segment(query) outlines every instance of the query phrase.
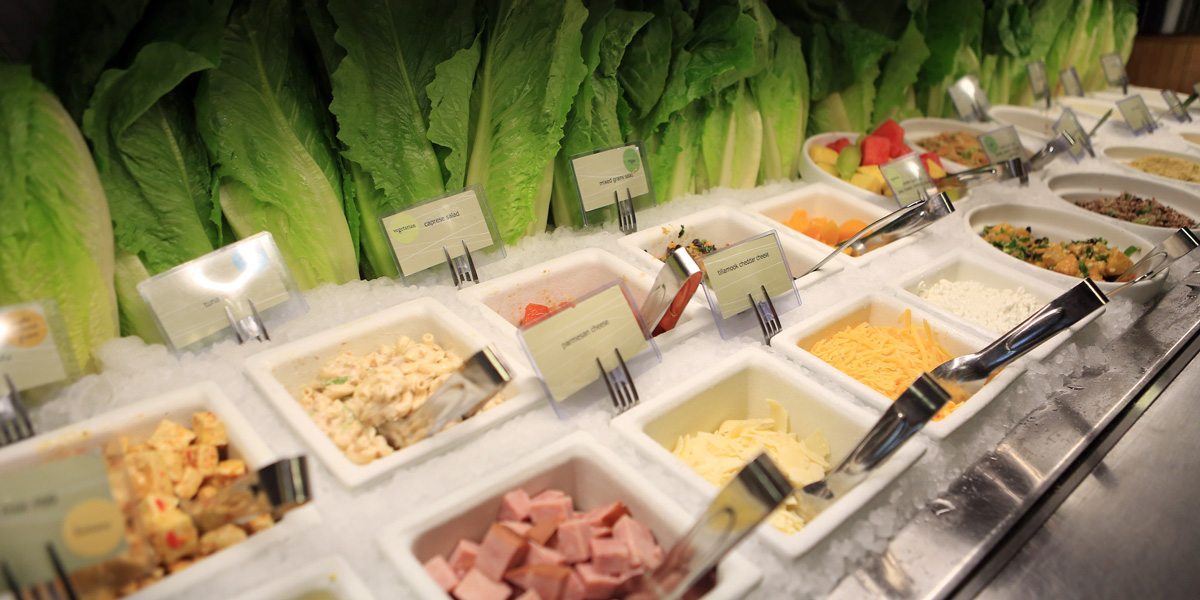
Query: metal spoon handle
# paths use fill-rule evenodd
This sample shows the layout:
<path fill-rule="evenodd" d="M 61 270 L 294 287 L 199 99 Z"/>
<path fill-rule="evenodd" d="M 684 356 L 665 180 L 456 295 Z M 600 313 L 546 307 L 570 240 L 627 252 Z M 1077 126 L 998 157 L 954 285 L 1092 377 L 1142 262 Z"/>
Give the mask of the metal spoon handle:
<path fill-rule="evenodd" d="M 954 208 L 948 197 L 942 192 L 932 197 L 916 201 L 898 209 L 873 222 L 839 245 L 828 255 L 799 277 L 812 273 L 831 260 L 847 248 L 852 247 L 860 254 L 921 230 L 933 222 L 953 212 Z"/>
<path fill-rule="evenodd" d="M 1114 294 L 1142 281 L 1153 277 L 1166 270 L 1172 264 L 1195 249 L 1200 243 L 1195 234 L 1185 227 L 1180 229 L 1157 245 L 1141 259 L 1119 277 L 1117 281 L 1125 281 L 1126 283 L 1113 291 Z"/>
<path fill-rule="evenodd" d="M 209 531 L 230 523 L 239 524 L 263 514 L 270 514 L 276 521 L 289 511 L 312 500 L 312 494 L 306 456 L 300 456 L 281 460 L 242 476 L 210 498 L 200 500 L 184 501 L 182 509 L 190 514 L 200 531 Z"/>
<path fill-rule="evenodd" d="M 1030 159 L 1030 170 L 1036 171 L 1045 167 L 1055 159 L 1069 151 L 1069 149 L 1075 145 L 1076 141 L 1074 137 L 1068 132 L 1064 131 L 1050 141 Z"/>

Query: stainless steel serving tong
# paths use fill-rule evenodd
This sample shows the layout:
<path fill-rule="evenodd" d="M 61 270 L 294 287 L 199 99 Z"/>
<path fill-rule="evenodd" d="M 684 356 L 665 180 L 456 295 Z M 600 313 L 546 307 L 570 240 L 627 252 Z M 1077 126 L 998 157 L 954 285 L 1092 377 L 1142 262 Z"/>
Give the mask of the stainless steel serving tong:
<path fill-rule="evenodd" d="M 699 266 L 684 247 L 680 247 L 667 256 L 663 267 L 655 279 L 640 310 L 643 321 L 654 336 L 673 328 L 692 297 L 702 283 L 703 273 Z"/>
<path fill-rule="evenodd" d="M 1152 278 L 1165 271 L 1175 262 L 1195 249 L 1200 243 L 1195 234 L 1185 227 L 1180 229 L 1154 247 L 1141 259 L 1119 277 L 1118 281 L 1125 280 L 1125 283 L 1111 293 L 1116 294 L 1137 283 Z"/>
<path fill-rule="evenodd" d="M 926 425 L 951 398 L 950 394 L 928 374 L 922 374 L 906 389 L 840 464 L 832 470 L 821 480 L 805 486 L 796 492 L 804 516 L 811 520 L 836 499 L 841 497 L 856 486 L 910 438 Z"/>
<path fill-rule="evenodd" d="M 948 175 L 936 181 L 939 191 L 966 188 L 985 183 L 1005 181 L 1011 179 L 1018 179 L 1022 185 L 1027 185 L 1030 172 L 1042 169 L 1059 157 L 1067 153 L 1076 142 L 1075 138 L 1067 132 L 1063 132 L 1051 140 L 1028 160 L 1013 159 L 999 163 L 994 163 Z"/>
<path fill-rule="evenodd" d="M 0 447 L 18 442 L 33 437 L 35 433 L 28 413 L 18 390 L 9 374 L 5 373 L 4 380 L 6 391 L 0 394 Z"/>
<path fill-rule="evenodd" d="M 1051 140 L 1029 159 L 1029 171 L 1037 171 L 1042 169 L 1059 157 L 1068 153 L 1070 149 L 1078 141 L 1068 132 L 1064 131 Z"/>
<path fill-rule="evenodd" d="M 634 591 L 625 598 L 641 600 L 677 600 L 715 568 L 721 559 L 727 554 L 791 495 L 793 487 L 772 460 L 764 452 L 749 463 L 722 489 L 697 522 L 666 554 L 661 566 L 637 580 Z"/>
<path fill-rule="evenodd" d="M 281 460 L 239 478 L 210 498 L 183 502 L 180 507 L 191 516 L 201 532 L 211 531 L 229 523 L 240 524 L 264 514 L 270 514 L 274 520 L 278 520 L 286 513 L 311 501 L 312 495 L 306 456 L 300 456 Z"/>
<path fill-rule="evenodd" d="M 394 448 L 402 448 L 422 440 L 440 431 L 449 424 L 479 407 L 496 396 L 512 379 L 511 371 L 494 347 L 489 345 L 472 355 L 435 390 L 419 408 L 402 419 L 386 422 L 378 426 L 377 430 Z"/>
<path fill-rule="evenodd" d="M 1055 335 L 1077 323 L 1108 302 L 1107 297 L 1091 279 L 1084 280 L 1040 309 L 1008 332 L 980 351 L 953 359 L 938 366 L 929 374 L 944 387 L 958 386 L 968 393 L 974 393 L 994 373 Z"/>
<path fill-rule="evenodd" d="M 944 192 L 913 202 L 875 221 L 838 246 L 827 256 L 802 274 L 797 279 L 817 270 L 848 248 L 860 255 L 919 231 L 936 221 L 952 213 L 955 209 Z"/>

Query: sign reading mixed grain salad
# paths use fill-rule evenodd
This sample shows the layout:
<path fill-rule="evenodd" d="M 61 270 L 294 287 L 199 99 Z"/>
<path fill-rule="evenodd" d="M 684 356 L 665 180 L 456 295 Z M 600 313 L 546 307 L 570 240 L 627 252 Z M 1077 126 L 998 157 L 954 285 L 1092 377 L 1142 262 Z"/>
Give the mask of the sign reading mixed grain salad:
<path fill-rule="evenodd" d="M 583 210 L 584 223 L 588 224 L 588 212 L 612 206 L 617 195 L 622 200 L 649 195 L 649 205 L 655 204 L 642 142 L 634 142 L 574 155 L 569 160 L 579 202 Z"/>

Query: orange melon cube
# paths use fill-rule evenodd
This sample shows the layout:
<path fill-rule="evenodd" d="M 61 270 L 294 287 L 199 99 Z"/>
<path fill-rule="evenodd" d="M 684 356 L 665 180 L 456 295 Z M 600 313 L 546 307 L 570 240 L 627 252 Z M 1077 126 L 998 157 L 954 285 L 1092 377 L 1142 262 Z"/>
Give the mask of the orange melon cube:
<path fill-rule="evenodd" d="M 806 210 L 798 208 L 784 224 L 796 231 L 804 231 L 808 224 L 808 219 Z"/>
<path fill-rule="evenodd" d="M 865 222 L 857 219 L 850 219 L 843 223 L 839 229 L 837 237 L 837 243 L 840 243 L 851 238 L 867 225 Z"/>

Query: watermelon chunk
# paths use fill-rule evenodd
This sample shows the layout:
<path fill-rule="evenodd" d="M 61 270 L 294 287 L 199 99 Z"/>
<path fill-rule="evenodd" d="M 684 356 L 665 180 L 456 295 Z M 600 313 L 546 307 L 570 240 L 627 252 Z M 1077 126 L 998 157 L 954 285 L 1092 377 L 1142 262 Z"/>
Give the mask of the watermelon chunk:
<path fill-rule="evenodd" d="M 889 140 L 883 137 L 872 135 L 864 139 L 862 145 L 862 160 L 861 165 L 881 165 L 889 161 L 891 144 Z"/>
<path fill-rule="evenodd" d="M 934 153 L 922 153 L 919 158 L 924 162 L 927 161 L 931 161 L 939 166 L 937 167 L 944 169 L 944 166 L 940 160 L 940 156 Z"/>
<path fill-rule="evenodd" d="M 894 159 L 912 152 L 911 148 L 902 143 L 900 144 L 892 144 L 890 148 L 889 157 Z"/>
<path fill-rule="evenodd" d="M 887 138 L 893 145 L 904 145 L 904 131 L 902 127 L 892 119 L 888 119 L 879 126 L 871 135 Z"/>
<path fill-rule="evenodd" d="M 826 145 L 826 147 L 831 149 L 836 152 L 840 152 L 843 148 L 851 144 L 848 138 L 841 138 L 837 140 Z"/>

